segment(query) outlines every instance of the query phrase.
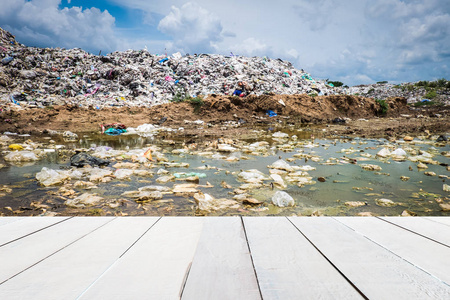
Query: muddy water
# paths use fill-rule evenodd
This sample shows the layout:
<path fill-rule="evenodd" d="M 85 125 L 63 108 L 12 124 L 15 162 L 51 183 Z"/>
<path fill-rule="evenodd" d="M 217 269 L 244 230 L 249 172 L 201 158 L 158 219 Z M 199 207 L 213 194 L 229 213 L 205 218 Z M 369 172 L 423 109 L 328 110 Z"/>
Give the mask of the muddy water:
<path fill-rule="evenodd" d="M 262 140 L 269 142 L 265 150 L 257 155 L 242 152 L 242 148 L 232 153 L 219 153 L 227 157 L 235 157 L 240 160 L 231 162 L 218 158 L 197 155 L 205 141 L 195 141 L 197 148 L 183 154 L 172 154 L 173 150 L 182 148 L 193 140 L 160 135 L 155 137 L 123 136 L 114 137 L 95 134 L 82 137 L 79 141 L 63 143 L 69 149 L 108 146 L 115 150 L 126 149 L 146 149 L 150 145 L 159 145 L 163 154 L 171 162 L 189 163 L 189 168 L 164 168 L 171 173 L 188 172 L 205 173 L 205 177 L 199 179 L 200 190 L 217 198 L 231 199 L 242 184 L 237 175 L 244 170 L 256 169 L 269 176 L 269 165 L 282 158 L 292 166 L 310 166 L 315 170 L 306 171 L 313 180 L 305 185 L 288 184 L 284 190 L 295 199 L 295 207 L 281 208 L 271 204 L 272 195 L 279 189 L 270 185 L 271 180 L 265 180 L 262 186 L 247 191 L 253 198 L 263 202 L 254 206 L 242 204 L 236 209 L 199 211 L 192 196 L 164 195 L 163 199 L 143 203 L 121 196 L 123 192 L 136 190 L 141 187 L 151 185 L 163 185 L 171 187 L 184 181 L 171 181 L 165 184 L 156 183 L 157 175 L 150 177 L 131 176 L 129 180 L 115 180 L 105 183 L 98 183 L 96 188 L 88 191 L 104 198 L 104 203 L 84 208 L 70 208 L 63 204 L 69 198 L 85 193 L 86 190 L 71 188 L 76 194 L 63 196 L 60 191 L 61 185 L 41 187 L 34 176 L 44 167 L 56 170 L 69 167 L 68 159 L 54 153 L 35 163 L 16 165 L 7 164 L 0 171 L 0 186 L 10 188 L 0 192 L 0 211 L 6 215 L 16 214 L 23 215 L 55 214 L 62 215 L 81 214 L 124 215 L 356 215 L 369 212 L 375 215 L 399 215 L 406 210 L 417 215 L 449 215 L 438 204 L 447 201 L 450 193 L 443 191 L 443 185 L 449 183 L 447 167 L 450 163 L 450 158 L 441 154 L 450 151 L 449 143 L 434 143 L 430 140 L 416 139 L 414 143 L 390 142 L 383 139 L 311 139 L 311 134 L 296 130 L 297 139 L 292 139 L 292 131 L 289 139 L 276 140 L 271 137 L 272 132 L 263 134 L 256 140 L 239 141 L 240 147 Z M 432 153 L 434 164 L 429 163 L 426 170 L 416 168 L 418 163 L 410 160 L 400 161 L 375 156 L 383 147 L 409 149 L 408 156 L 419 155 L 419 151 Z M 394 206 L 388 207 L 377 205 L 378 199 L 388 199 L 394 202 Z M 373 164 L 382 168 L 378 171 L 365 171 L 361 164 Z M 156 164 L 150 169 L 155 173 L 164 166 Z M 351 201 L 365 204 L 358 207 L 348 206 Z M 233 188 L 223 188 L 221 182 L 225 182 Z M 424 172 L 434 172 L 437 176 L 427 176 Z M 406 182 L 401 176 L 409 178 Z M 214 187 L 205 187 L 208 183 Z M 130 158 L 124 157 L 126 163 Z"/>

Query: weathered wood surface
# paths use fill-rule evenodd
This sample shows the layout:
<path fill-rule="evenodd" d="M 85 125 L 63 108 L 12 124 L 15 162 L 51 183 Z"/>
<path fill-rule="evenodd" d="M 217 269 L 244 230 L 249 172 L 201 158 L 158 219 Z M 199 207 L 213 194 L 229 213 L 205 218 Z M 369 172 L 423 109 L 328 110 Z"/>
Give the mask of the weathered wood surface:
<path fill-rule="evenodd" d="M 193 259 L 205 218 L 181 217 L 165 217 L 159 221 L 95 282 L 86 291 L 80 299 L 178 299 L 181 293 L 186 274 Z"/>
<path fill-rule="evenodd" d="M 87 235 L 106 223 L 111 221 L 113 218 L 96 218 L 80 217 L 61 222 L 56 226 L 52 226 L 24 237 L 13 242 L 0 247 L 0 284 L 5 281 L 28 269 L 68 246 L 70 244 Z"/>
<path fill-rule="evenodd" d="M 346 217 L 336 217 L 338 221 L 348 226 L 365 237 L 415 266 L 445 282 L 450 286 L 450 248 L 442 245 L 436 242 L 414 233 L 388 223 L 378 218 L 371 218 L 367 219 Z M 446 257 L 449 259 L 444 259 Z"/>
<path fill-rule="evenodd" d="M 334 265 L 369 299 L 444 299 L 450 297 L 450 286 L 408 262 L 404 259 L 356 231 L 333 218 L 289 218 Z M 375 218 L 353 218 L 360 220 L 361 224 L 378 221 L 385 223 Z M 391 229 L 379 228 L 381 234 L 390 235 Z M 424 256 L 434 255 L 431 253 L 423 253 Z M 398 236 L 400 245 L 402 237 Z M 405 230 L 402 234 L 406 233 L 411 234 Z"/>
<path fill-rule="evenodd" d="M 386 217 L 381 219 L 386 220 L 384 221 L 391 223 L 416 233 L 418 234 L 446 245 L 450 247 L 450 226 L 443 223 L 435 222 L 431 219 L 418 217 L 411 218 L 399 217 Z"/>
<path fill-rule="evenodd" d="M 241 218 L 231 217 L 225 217 L 221 218 L 207 218 L 203 226 L 203 230 L 182 296 L 182 299 L 260 299 L 260 294 L 255 273 L 252 262 Z"/>
<path fill-rule="evenodd" d="M 33 218 L 30 217 L 26 218 L 0 218 L 0 237 L 0 245 L 3 245 L 16 239 L 18 239 L 43 229 L 47 227 L 57 223 L 68 219 L 67 217 L 43 218 Z"/>
<path fill-rule="evenodd" d="M 26 217 L 7 217 L 3 218 L 0 218 L 0 226 L 2 226 L 2 225 L 18 221 L 25 218 Z"/>
<path fill-rule="evenodd" d="M 444 224 L 448 226 L 450 226 L 450 217 L 444 217 L 440 216 L 442 217 L 425 217 L 425 218 L 430 220 L 434 222 L 438 222 Z"/>
<path fill-rule="evenodd" d="M 450 299 L 449 217 L 383 218 L 327 217 L 314 218 L 300 217 L 148 217 L 115 218 L 111 217 L 37 218 L 20 217 L 16 218 L 0 218 L 0 299 L 180 299 L 291 299 Z"/>
<path fill-rule="evenodd" d="M 28 295 L 33 295 L 33 299 L 75 299 L 120 257 L 128 248 L 134 242 L 157 221 L 157 216 L 147 218 L 117 218 L 109 223 L 69 246 L 63 250 L 51 256 L 35 266 L 6 282 L 0 286 L 0 295 L 6 299 L 26 299 Z M 23 282 L 27 282 L 27 288 L 22 290 Z M 81 222 L 85 220 L 76 219 Z"/>
<path fill-rule="evenodd" d="M 247 233 L 250 247 L 262 293 L 264 299 L 361 299 L 360 295 L 356 291 L 339 273 L 298 231 L 286 218 L 259 218 L 245 217 L 244 222 Z"/>

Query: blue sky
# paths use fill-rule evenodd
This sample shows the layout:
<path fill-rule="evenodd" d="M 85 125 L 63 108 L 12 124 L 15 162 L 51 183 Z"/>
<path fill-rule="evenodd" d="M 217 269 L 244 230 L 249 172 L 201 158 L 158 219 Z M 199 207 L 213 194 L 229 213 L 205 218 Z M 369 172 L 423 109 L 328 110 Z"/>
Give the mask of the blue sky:
<path fill-rule="evenodd" d="M 303 68 L 315 77 L 341 81 L 349 85 L 363 84 L 386 80 L 394 83 L 445 78 L 450 80 L 450 0 L 340 0 L 286 0 L 280 1 L 258 0 L 231 0 L 225 1 L 203 0 L 190 1 L 178 0 L 155 1 L 141 0 L 102 0 L 98 1 L 78 0 L 0 0 L 0 26 L 16 35 L 17 40 L 28 46 L 73 48 L 79 47 L 96 54 L 121 50 L 146 48 L 152 53 L 203 53 L 234 54 L 250 56 L 267 56 L 291 61 L 297 69 Z"/>

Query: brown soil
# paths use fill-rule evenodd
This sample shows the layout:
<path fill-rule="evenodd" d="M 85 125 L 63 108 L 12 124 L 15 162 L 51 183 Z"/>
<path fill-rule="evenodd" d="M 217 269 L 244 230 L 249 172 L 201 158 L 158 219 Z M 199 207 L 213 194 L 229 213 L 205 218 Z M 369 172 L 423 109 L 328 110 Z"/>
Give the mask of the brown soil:
<path fill-rule="evenodd" d="M 244 133 L 249 127 L 259 124 L 287 124 L 291 125 L 308 124 L 329 124 L 326 133 L 341 135 L 377 136 L 421 133 L 426 130 L 437 133 L 446 133 L 450 128 L 448 109 L 444 107 L 413 110 L 407 104 L 405 98 L 391 98 L 387 100 L 389 107 L 386 115 L 381 115 L 381 109 L 374 99 L 347 95 L 312 97 L 305 95 L 283 95 L 251 96 L 244 98 L 212 95 L 203 100 L 203 105 L 188 102 L 172 103 L 156 106 L 150 108 L 132 107 L 94 109 L 74 106 L 57 106 L 40 109 L 29 109 L 17 110 L 5 107 L 0 115 L 0 132 L 9 131 L 13 132 L 39 134 L 49 130 L 81 132 L 100 131 L 100 124 L 121 123 L 131 128 L 146 123 L 157 124 L 162 123 L 163 126 L 176 128 L 185 127 L 184 135 L 209 135 L 232 136 Z M 222 126 L 227 120 L 247 124 L 243 126 L 224 130 Z M 199 126 L 185 121 L 201 120 L 212 125 L 203 130 L 198 130 Z M 345 124 L 333 125 L 332 121 L 337 118 L 351 118 Z M 265 114 L 269 110 L 276 112 L 277 117 L 270 117 Z"/>

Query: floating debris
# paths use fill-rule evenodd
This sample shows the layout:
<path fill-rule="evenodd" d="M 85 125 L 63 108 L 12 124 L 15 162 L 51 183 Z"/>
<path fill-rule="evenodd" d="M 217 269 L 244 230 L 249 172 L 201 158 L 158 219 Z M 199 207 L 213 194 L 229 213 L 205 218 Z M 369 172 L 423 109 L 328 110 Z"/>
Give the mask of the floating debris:
<path fill-rule="evenodd" d="M 381 198 L 380 199 L 376 199 L 376 201 L 375 201 L 378 206 L 389 207 L 397 206 L 398 204 L 389 199 Z"/>
<path fill-rule="evenodd" d="M 380 171 L 383 169 L 380 166 L 372 164 L 362 164 L 360 165 L 363 170 L 372 171 Z"/>
<path fill-rule="evenodd" d="M 277 191 L 272 197 L 272 203 L 275 205 L 279 207 L 283 207 L 294 206 L 295 204 L 295 202 L 293 198 L 287 193 L 283 191 Z"/>
<path fill-rule="evenodd" d="M 344 203 L 346 206 L 353 207 L 359 207 L 367 205 L 367 203 L 359 201 L 348 201 Z"/>

